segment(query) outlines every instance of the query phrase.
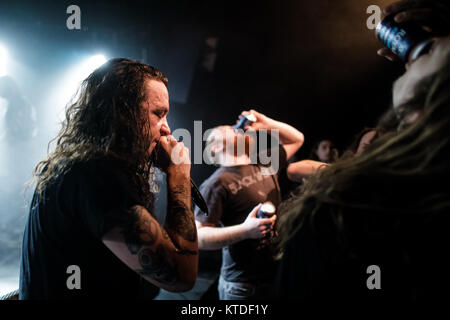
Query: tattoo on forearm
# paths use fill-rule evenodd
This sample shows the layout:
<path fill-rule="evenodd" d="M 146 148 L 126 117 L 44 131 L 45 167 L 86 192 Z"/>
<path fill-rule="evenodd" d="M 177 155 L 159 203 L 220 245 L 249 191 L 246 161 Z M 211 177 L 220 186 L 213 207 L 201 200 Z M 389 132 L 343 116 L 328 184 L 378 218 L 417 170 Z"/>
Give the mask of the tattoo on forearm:
<path fill-rule="evenodd" d="M 130 213 L 133 219 L 122 231 L 126 245 L 131 253 L 138 256 L 139 263 L 141 268 L 136 271 L 143 276 L 148 276 L 161 283 L 168 284 L 174 284 L 178 279 L 178 273 L 175 267 L 169 261 L 162 247 L 158 246 L 156 250 L 149 247 L 154 246 L 158 238 L 159 232 L 161 231 L 163 239 L 171 241 L 173 243 L 168 234 L 163 228 L 159 228 L 156 221 L 144 216 L 150 214 L 136 206 Z M 177 248 L 175 242 L 176 253 L 180 255 L 198 255 L 197 251 Z"/>
<path fill-rule="evenodd" d="M 147 214 L 138 208 L 133 208 L 132 214 L 134 218 L 132 223 L 122 231 L 123 237 L 124 235 L 126 245 L 132 254 L 137 254 L 142 246 L 150 246 L 154 244 L 157 239 L 158 235 L 158 227 L 155 221 L 151 219 L 142 218 L 142 215 Z"/>
<path fill-rule="evenodd" d="M 160 247 L 155 251 L 148 248 L 144 248 L 140 250 L 138 255 L 140 266 L 141 264 L 142 269 L 136 270 L 143 276 L 149 276 L 161 283 L 170 284 L 174 284 L 178 279 L 178 273 L 175 267 L 169 264 L 169 263 L 165 257 L 162 249 Z"/>
<path fill-rule="evenodd" d="M 163 250 L 159 245 L 155 251 L 148 247 L 154 245 L 158 237 L 159 228 L 154 220 L 141 216 L 147 214 L 149 214 L 137 207 L 130 213 L 133 218 L 133 222 L 128 225 L 122 232 L 127 246 L 131 253 L 138 256 L 138 260 L 141 268 L 136 271 L 143 276 L 147 276 L 152 278 L 161 283 L 168 284 L 174 284 L 178 279 L 178 273 L 175 267 L 170 264 Z M 165 231 L 161 229 L 164 235 Z"/>
<path fill-rule="evenodd" d="M 168 201 L 169 213 L 166 218 L 166 224 L 169 230 L 174 231 L 187 241 L 195 242 L 197 239 L 197 233 L 192 209 L 185 204 L 181 199 L 188 197 L 188 193 L 185 187 L 181 186 L 173 188 L 169 194 Z"/>

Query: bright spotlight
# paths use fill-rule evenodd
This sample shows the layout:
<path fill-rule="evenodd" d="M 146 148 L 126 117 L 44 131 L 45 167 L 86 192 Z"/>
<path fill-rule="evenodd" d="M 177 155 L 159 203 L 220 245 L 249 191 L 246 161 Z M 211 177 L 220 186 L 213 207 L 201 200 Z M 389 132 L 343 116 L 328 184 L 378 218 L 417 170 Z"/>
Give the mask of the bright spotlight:
<path fill-rule="evenodd" d="M 107 60 L 104 55 L 97 55 L 89 56 L 80 61 L 76 62 L 65 71 L 63 76 L 58 81 L 49 97 L 49 105 L 54 106 L 50 112 L 56 116 L 58 123 L 64 119 L 64 107 L 73 99 L 77 99 L 77 91 L 83 80 L 87 78 L 93 71 L 105 63 Z"/>
<path fill-rule="evenodd" d="M 85 78 L 96 69 L 102 65 L 107 61 L 105 57 L 102 55 L 94 55 L 85 61 L 80 67 L 80 73 L 81 79 L 76 79 L 81 81 Z"/>
<path fill-rule="evenodd" d="M 7 74 L 7 52 L 5 48 L 0 45 L 0 76 L 3 76 Z"/>
<path fill-rule="evenodd" d="M 102 55 L 94 55 L 81 62 L 80 64 L 74 66 L 73 69 L 68 72 L 68 78 L 63 82 L 64 86 L 60 89 L 61 97 L 66 104 L 70 98 L 75 94 L 77 89 L 83 80 L 89 76 L 93 71 L 105 63 L 108 60 Z"/>

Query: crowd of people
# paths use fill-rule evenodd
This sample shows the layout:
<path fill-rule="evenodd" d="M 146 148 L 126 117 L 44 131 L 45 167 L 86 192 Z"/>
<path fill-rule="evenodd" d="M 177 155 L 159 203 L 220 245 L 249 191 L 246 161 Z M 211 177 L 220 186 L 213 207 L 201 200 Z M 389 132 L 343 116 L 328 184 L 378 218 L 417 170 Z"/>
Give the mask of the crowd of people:
<path fill-rule="evenodd" d="M 440 10 L 441 2 L 405 0 L 385 8 L 385 13 L 400 15 L 403 20 L 431 26 L 439 24 L 440 29 L 430 50 L 406 65 L 406 72 L 394 83 L 392 104 L 374 128 L 363 128 L 345 152 L 339 153 L 332 139 L 326 138 L 315 143 L 309 159 L 288 162 L 303 145 L 305 137 L 298 129 L 254 110 L 244 110 L 241 116 L 253 115 L 256 120 L 245 125 L 246 132 L 265 130 L 278 133 L 278 143 L 264 151 L 276 156 L 277 168 L 251 157 L 257 145 L 253 138 L 228 125 L 216 126 L 207 138 L 206 147 L 213 152 L 217 170 L 201 184 L 200 191 L 208 207 L 209 215 L 191 203 L 189 149 L 172 137 L 167 120 L 169 109 L 167 78 L 155 68 L 129 59 L 112 59 L 96 70 L 83 82 L 79 96 L 69 107 L 54 150 L 35 169 L 36 187 L 24 236 L 21 267 L 20 299 L 76 299 L 116 297 L 126 291 L 129 298 L 149 298 L 156 287 L 176 292 L 190 290 L 196 281 L 199 250 L 222 250 L 222 262 L 217 288 L 219 298 L 227 300 L 292 299 L 420 299 L 440 296 L 448 286 L 446 253 L 448 213 L 450 209 L 450 194 L 445 185 L 449 178 L 450 136 L 450 41 L 447 17 L 433 13 Z M 155 218 L 151 171 L 156 167 L 166 174 L 168 199 L 166 219 L 160 222 Z M 283 202 L 279 178 L 282 171 L 301 185 Z M 68 286 L 68 267 L 75 265 L 82 270 L 79 289 Z M 368 286 L 369 268 L 375 265 L 381 273 L 381 291 Z M 261 217 L 262 204 L 269 202 L 276 208 L 274 213 Z M 384 47 L 378 53 L 394 61 L 395 55 Z M 186 161 L 173 161 L 173 152 Z"/>

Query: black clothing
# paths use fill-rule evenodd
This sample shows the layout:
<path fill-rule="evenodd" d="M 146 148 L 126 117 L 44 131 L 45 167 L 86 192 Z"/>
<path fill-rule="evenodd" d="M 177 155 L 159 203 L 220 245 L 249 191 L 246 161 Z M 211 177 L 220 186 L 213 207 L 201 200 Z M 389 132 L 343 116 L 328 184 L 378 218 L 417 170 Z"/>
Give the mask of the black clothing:
<path fill-rule="evenodd" d="M 20 299 L 58 299 L 101 298 L 118 297 L 123 298 L 152 297 L 158 290 L 143 279 L 115 256 L 102 242 L 102 236 L 115 226 L 121 226 L 134 222 L 127 210 L 136 205 L 146 205 L 136 196 L 138 193 L 129 181 L 130 173 L 127 167 L 115 160 L 102 159 L 75 164 L 66 172 L 60 175 L 43 191 L 40 197 L 36 192 L 33 198 L 28 220 L 24 234 L 20 278 Z M 66 272 L 70 265 L 77 265 L 81 271 L 81 289 L 68 289 L 66 282 L 70 274 Z"/>
<path fill-rule="evenodd" d="M 324 206 L 312 216 L 309 212 L 304 212 L 304 220 L 293 233 L 285 248 L 276 280 L 276 298 L 287 299 L 314 300 L 318 301 L 333 300 L 358 301 L 356 300 L 381 301 L 440 299 L 449 296 L 448 290 L 450 282 L 447 276 L 450 264 L 447 254 L 450 237 L 447 229 L 450 222 L 449 212 L 438 212 L 423 214 L 415 213 L 412 208 L 410 213 L 378 212 L 374 209 L 360 210 L 347 208 L 340 219 L 336 217 L 334 208 Z M 379 270 L 381 289 L 368 289 L 367 280 L 375 273 L 367 268 L 378 265 Z"/>

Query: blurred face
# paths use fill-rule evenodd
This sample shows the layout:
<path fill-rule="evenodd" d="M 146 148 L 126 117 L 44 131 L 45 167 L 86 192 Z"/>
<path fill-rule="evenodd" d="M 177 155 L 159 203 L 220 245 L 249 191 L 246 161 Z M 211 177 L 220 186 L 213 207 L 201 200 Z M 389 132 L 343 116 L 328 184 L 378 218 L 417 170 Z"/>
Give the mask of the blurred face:
<path fill-rule="evenodd" d="M 358 148 L 355 154 L 358 155 L 360 155 L 372 142 L 377 132 L 374 130 L 368 132 L 363 135 L 358 146 Z"/>
<path fill-rule="evenodd" d="M 331 155 L 331 150 L 333 146 L 333 143 L 330 141 L 328 140 L 324 140 L 320 142 L 318 147 L 316 151 L 316 154 L 320 161 L 325 162 L 326 162 L 330 161 Z"/>
<path fill-rule="evenodd" d="M 150 153 L 153 151 L 161 136 L 170 135 L 170 129 L 167 120 L 167 115 L 169 111 L 169 100 L 168 91 L 165 85 L 160 81 L 151 79 L 153 80 L 147 80 L 145 84 L 146 99 L 141 106 L 147 109 L 150 120 L 150 133 L 151 143 L 149 151 Z"/>
<path fill-rule="evenodd" d="M 213 151 L 216 153 L 221 152 L 223 155 L 236 157 L 237 156 L 241 156 L 245 154 L 249 154 L 253 150 L 254 142 L 253 137 L 249 135 L 236 132 L 232 126 L 221 126 L 215 130 L 209 143 L 214 143 Z"/>
<path fill-rule="evenodd" d="M 393 92 L 393 101 L 394 109 L 414 99 L 417 86 L 419 85 L 420 81 L 438 71 L 444 64 L 448 58 L 450 53 L 450 37 L 446 37 L 437 39 L 428 53 L 421 56 L 414 61 L 406 65 L 406 72 L 394 83 Z"/>
<path fill-rule="evenodd" d="M 249 136 L 235 131 L 232 126 L 225 126 L 222 133 L 224 134 L 223 139 L 224 146 L 227 154 L 236 156 L 240 156 L 246 153 L 247 155 L 249 152 Z"/>
<path fill-rule="evenodd" d="M 234 149 L 235 141 L 237 140 L 238 136 L 238 135 L 233 129 L 231 126 L 224 126 L 222 129 L 224 147 L 225 146 L 229 148 L 230 148 L 230 153 L 234 153 Z"/>

